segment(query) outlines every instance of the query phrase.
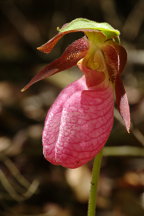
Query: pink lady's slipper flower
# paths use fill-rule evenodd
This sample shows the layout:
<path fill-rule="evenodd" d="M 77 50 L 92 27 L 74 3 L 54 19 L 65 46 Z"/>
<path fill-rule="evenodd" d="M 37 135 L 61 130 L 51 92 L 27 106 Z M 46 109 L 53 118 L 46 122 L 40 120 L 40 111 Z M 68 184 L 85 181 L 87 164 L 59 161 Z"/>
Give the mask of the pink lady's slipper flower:
<path fill-rule="evenodd" d="M 56 165 L 61 165 L 70 168 L 76 168 L 86 163 L 95 157 L 98 152 L 103 148 L 110 134 L 113 125 L 114 113 L 114 92 L 116 96 L 116 102 L 121 115 L 125 123 L 128 133 L 130 128 L 130 120 L 129 107 L 127 97 L 120 75 L 126 63 L 127 55 L 125 49 L 120 45 L 119 38 L 119 32 L 106 23 L 99 23 L 85 19 L 79 18 L 65 25 L 60 29 L 58 29 L 59 33 L 45 44 L 37 49 L 45 53 L 49 53 L 60 39 L 66 34 L 74 32 L 84 32 L 85 36 L 77 40 L 68 46 L 61 57 L 49 64 L 32 79 L 25 87 L 22 91 L 26 90 L 28 88 L 34 83 L 44 78 L 71 67 L 77 64 L 83 75 L 80 79 L 72 83 L 61 92 L 48 112 L 45 122 L 43 133 L 43 152 L 46 159 Z"/>

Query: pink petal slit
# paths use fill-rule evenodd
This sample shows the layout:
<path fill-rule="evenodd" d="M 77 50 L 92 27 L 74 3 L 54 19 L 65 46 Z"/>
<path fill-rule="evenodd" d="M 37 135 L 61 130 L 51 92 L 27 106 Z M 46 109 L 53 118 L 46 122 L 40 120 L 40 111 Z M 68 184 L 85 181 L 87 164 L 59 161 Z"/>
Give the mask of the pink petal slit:
<path fill-rule="evenodd" d="M 106 142 L 110 134 L 113 124 L 113 111 L 114 107 L 113 100 L 113 89 L 109 87 L 110 88 L 104 88 L 93 90 L 89 90 L 86 85 L 84 76 L 82 78 L 75 82 L 70 85 L 62 91 L 49 111 L 46 118 L 43 133 L 43 152 L 46 159 L 52 163 L 57 165 L 61 165 L 65 167 L 72 168 L 76 168 L 88 162 L 102 149 Z"/>

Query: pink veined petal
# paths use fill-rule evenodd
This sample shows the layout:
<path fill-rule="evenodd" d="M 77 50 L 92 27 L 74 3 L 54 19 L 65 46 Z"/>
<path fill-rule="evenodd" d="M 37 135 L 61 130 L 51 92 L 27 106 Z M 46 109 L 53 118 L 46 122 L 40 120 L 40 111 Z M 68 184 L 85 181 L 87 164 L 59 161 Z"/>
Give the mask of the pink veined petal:
<path fill-rule="evenodd" d="M 37 82 L 58 72 L 62 71 L 71 67 L 75 65 L 79 60 L 85 56 L 88 49 L 88 41 L 86 38 L 86 36 L 75 41 L 67 47 L 62 55 L 57 59 L 49 64 L 37 74 L 32 78 L 32 80 L 20 91 L 24 91 L 27 89 L 32 85 Z"/>
<path fill-rule="evenodd" d="M 72 168 L 76 168 L 86 163 L 92 159 L 102 149 L 106 142 L 110 134 L 113 124 L 113 111 L 114 107 L 113 100 L 113 90 L 111 87 L 103 88 L 98 88 L 94 90 L 89 90 L 86 85 L 84 76 L 77 81 L 76 81 L 63 90 L 58 97 L 55 102 L 52 106 L 47 115 L 43 132 L 43 152 L 46 159 L 52 163 L 57 165 L 61 165 L 65 167 Z"/>

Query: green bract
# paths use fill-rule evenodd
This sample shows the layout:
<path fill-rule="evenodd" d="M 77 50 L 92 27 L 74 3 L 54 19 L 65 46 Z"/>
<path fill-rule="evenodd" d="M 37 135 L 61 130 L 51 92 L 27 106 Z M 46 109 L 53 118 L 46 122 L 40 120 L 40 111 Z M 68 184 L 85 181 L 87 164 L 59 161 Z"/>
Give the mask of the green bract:
<path fill-rule="evenodd" d="M 95 22 L 87 19 L 82 18 L 78 18 L 69 23 L 64 25 L 60 30 L 58 27 L 58 31 L 62 33 L 63 32 L 71 31 L 76 30 L 85 30 L 83 29 L 89 30 L 100 31 L 108 38 L 106 39 L 114 38 L 118 38 L 118 37 L 120 34 L 120 32 L 112 27 L 112 26 L 107 23 L 104 22 L 102 23 Z"/>

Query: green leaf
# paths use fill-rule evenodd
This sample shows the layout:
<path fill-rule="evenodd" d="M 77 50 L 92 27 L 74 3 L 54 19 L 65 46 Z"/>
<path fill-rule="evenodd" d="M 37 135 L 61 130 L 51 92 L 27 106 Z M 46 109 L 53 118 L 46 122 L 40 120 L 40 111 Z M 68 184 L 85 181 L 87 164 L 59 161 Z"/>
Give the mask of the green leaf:
<path fill-rule="evenodd" d="M 58 27 L 58 31 L 62 33 L 63 32 L 71 31 L 76 30 L 84 30 L 84 29 L 88 30 L 101 31 L 107 38 L 108 39 L 115 37 L 116 37 L 117 39 L 120 34 L 120 32 L 112 27 L 112 26 L 107 23 L 103 22 L 104 23 L 100 23 L 86 19 L 82 18 L 78 18 L 74 20 L 69 23 L 64 25 L 60 30 Z"/>

